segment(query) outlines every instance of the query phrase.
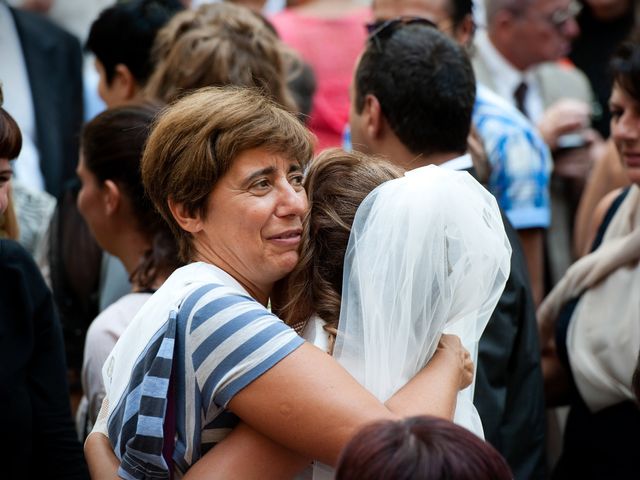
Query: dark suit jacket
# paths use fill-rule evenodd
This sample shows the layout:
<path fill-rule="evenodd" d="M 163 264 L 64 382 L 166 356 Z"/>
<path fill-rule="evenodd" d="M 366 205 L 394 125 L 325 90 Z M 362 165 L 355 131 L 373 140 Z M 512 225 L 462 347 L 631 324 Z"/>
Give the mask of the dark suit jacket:
<path fill-rule="evenodd" d="M 75 176 L 75 169 L 77 164 L 79 131 L 83 122 L 82 55 L 79 41 L 73 36 L 39 15 L 16 9 L 10 9 L 13 16 L 22 47 L 31 89 L 35 114 L 37 145 L 40 156 L 40 167 L 44 177 L 46 190 L 53 195 L 58 197 L 65 182 Z"/>
<path fill-rule="evenodd" d="M 543 383 L 540 360 L 540 350 L 534 304 L 532 298 L 526 262 L 517 234 L 505 214 L 501 211 L 504 226 L 512 248 L 511 271 L 503 293 L 480 340 L 474 402 L 482 421 L 486 438 L 508 461 L 516 480 L 541 479 L 546 477 L 545 454 L 545 420 Z M 475 176 L 471 168 L 468 172 Z"/>

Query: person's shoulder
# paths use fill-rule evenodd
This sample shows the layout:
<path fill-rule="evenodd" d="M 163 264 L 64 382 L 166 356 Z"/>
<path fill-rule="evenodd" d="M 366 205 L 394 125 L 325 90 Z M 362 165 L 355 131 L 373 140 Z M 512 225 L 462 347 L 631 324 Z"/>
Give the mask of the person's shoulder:
<path fill-rule="evenodd" d="M 38 269 L 32 257 L 24 247 L 14 240 L 4 239 L 0 239 L 0 265 L 3 270 L 17 270 L 29 272 L 38 271 Z"/>
<path fill-rule="evenodd" d="M 11 11 L 15 21 L 18 30 L 29 36 L 29 40 L 38 38 L 41 41 L 52 41 L 77 44 L 79 45 L 79 40 L 72 34 L 57 25 L 50 20 L 38 14 L 20 9 L 13 9 L 12 7 Z"/>
<path fill-rule="evenodd" d="M 91 337 L 100 337 L 104 334 L 119 337 L 142 307 L 151 296 L 151 293 L 129 293 L 120 298 L 102 311 L 94 320 L 89 327 L 87 334 L 87 343 Z"/>
<path fill-rule="evenodd" d="M 42 301 L 48 293 L 48 289 L 40 272 L 31 254 L 17 242 L 12 240 L 4 239 L 0 241 L 0 289 L 4 295 L 11 295 L 13 298 L 2 297 L 9 301 L 24 301 L 32 304 L 36 304 Z"/>
<path fill-rule="evenodd" d="M 523 114 L 501 97 L 487 87 L 479 83 L 477 86 L 476 103 L 474 114 L 481 117 L 488 117 L 489 119 L 499 121 L 502 128 L 501 129 L 505 134 L 514 132 L 521 133 L 528 136 L 538 136 L 533 125 Z"/>

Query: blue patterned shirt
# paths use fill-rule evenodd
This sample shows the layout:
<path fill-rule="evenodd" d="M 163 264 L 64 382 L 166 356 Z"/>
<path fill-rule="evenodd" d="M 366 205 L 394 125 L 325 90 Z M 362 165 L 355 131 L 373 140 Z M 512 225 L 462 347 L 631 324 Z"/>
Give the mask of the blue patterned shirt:
<path fill-rule="evenodd" d="M 489 180 L 489 188 L 513 225 L 515 229 L 546 228 L 550 225 L 550 209 L 549 184 L 552 167 L 552 161 L 549 149 L 533 125 L 518 111 L 483 85 L 478 85 L 473 117 L 473 122 L 483 142 L 492 170 Z"/>

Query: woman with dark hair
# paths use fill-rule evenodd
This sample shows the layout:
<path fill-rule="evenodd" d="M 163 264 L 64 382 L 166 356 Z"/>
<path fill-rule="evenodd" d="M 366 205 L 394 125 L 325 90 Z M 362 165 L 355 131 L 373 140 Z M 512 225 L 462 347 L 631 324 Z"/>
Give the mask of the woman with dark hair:
<path fill-rule="evenodd" d="M 513 476 L 506 462 L 494 448 L 467 430 L 443 419 L 432 417 L 414 417 L 399 421 L 383 421 L 374 423 L 363 428 L 349 443 L 342 452 L 336 471 L 335 480 L 439 480 L 444 479 L 467 480 L 511 480 Z"/>
<path fill-rule="evenodd" d="M 2 473 L 8 478 L 43 479 L 88 479 L 86 465 L 72 425 L 62 335 L 51 294 L 30 254 L 14 240 L 0 239 L 0 365 L 0 431 L 5 440 L 2 452 Z M 18 156 L 22 145 L 21 133 L 15 121 L 4 109 L 0 108 L 0 215 L 6 211 L 12 171 L 10 161 Z M 0 89 L 0 104 L 3 95 Z"/>
<path fill-rule="evenodd" d="M 89 328 L 86 339 L 82 375 L 84 397 L 78 412 L 77 421 L 84 438 L 97 418 L 104 394 L 101 370 L 105 360 L 120 336 L 137 312 L 153 293 L 175 269 L 182 265 L 177 256 L 177 246 L 168 226 L 145 194 L 140 173 L 140 164 L 145 143 L 159 107 L 149 104 L 118 107 L 105 111 L 84 126 L 81 137 L 81 151 L 78 173 L 82 186 L 78 196 L 78 207 L 96 240 L 103 249 L 121 260 L 130 277 L 132 292 L 122 297 L 98 315 Z"/>
<path fill-rule="evenodd" d="M 639 466 L 637 453 L 640 411 L 634 401 L 632 380 L 640 346 L 640 304 L 637 293 L 640 288 L 640 99 L 640 42 L 626 42 L 618 49 L 611 62 L 614 84 L 609 103 L 611 114 L 611 134 L 632 186 L 612 192 L 602 200 L 594 213 L 594 223 L 598 228 L 591 233 L 592 251 L 575 263 L 545 300 L 538 311 L 543 351 L 543 371 L 548 402 L 568 402 L 571 407 L 566 426 L 562 454 L 553 478 L 636 478 Z"/>

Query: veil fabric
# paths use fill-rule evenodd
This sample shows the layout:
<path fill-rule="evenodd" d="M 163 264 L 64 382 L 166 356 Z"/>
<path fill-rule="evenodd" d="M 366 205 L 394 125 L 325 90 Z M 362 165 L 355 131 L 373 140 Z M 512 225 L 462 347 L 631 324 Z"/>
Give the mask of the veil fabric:
<path fill-rule="evenodd" d="M 357 380 L 380 400 L 384 402 L 417 373 L 434 355 L 441 333 L 456 333 L 476 363 L 479 339 L 502 293 L 509 274 L 511 249 L 495 198 L 467 173 L 428 166 L 408 172 L 404 177 L 384 183 L 366 197 L 356 213 L 345 257 L 341 311 L 334 356 Z M 459 393 L 454 421 L 483 437 L 482 424 L 472 403 L 475 378 L 472 385 Z"/>

